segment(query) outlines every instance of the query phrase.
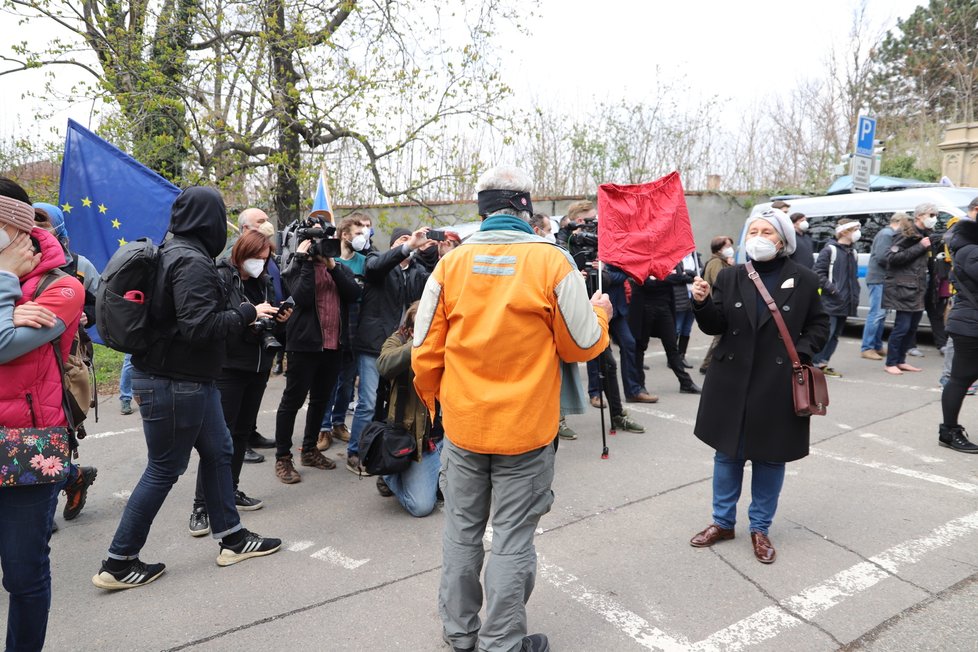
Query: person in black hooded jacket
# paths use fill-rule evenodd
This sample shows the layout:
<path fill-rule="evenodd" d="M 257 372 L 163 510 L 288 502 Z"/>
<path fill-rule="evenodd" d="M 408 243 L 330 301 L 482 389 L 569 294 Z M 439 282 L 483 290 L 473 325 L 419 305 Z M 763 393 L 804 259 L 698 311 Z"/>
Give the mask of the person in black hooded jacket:
<path fill-rule="evenodd" d="M 278 551 L 281 540 L 262 537 L 243 528 L 236 507 L 231 471 L 232 441 L 222 413 L 220 394 L 216 384 L 225 360 L 225 340 L 238 336 L 260 316 L 273 316 L 276 311 L 271 305 L 244 303 L 230 308 L 214 262 L 226 243 L 226 210 L 220 193 L 213 188 L 193 187 L 182 192 L 172 205 L 168 239 L 161 245 L 156 284 L 149 309 L 160 336 L 147 352 L 133 356 L 133 396 L 140 409 L 148 452 L 148 465 L 129 499 L 101 570 L 92 579 L 97 587 L 109 590 L 138 587 L 157 579 L 165 570 L 164 563 L 145 564 L 138 558 L 153 521 L 174 484 L 187 468 L 192 448 L 198 451 L 205 499 L 213 537 L 221 541 L 217 564 L 224 566 Z"/>

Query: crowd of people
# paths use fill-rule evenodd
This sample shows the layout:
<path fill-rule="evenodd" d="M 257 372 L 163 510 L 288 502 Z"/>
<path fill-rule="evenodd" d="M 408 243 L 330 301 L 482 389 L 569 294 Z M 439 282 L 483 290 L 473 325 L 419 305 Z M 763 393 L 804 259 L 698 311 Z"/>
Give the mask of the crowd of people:
<path fill-rule="evenodd" d="M 535 576 L 534 531 L 553 501 L 552 482 L 558 441 L 578 439 L 564 417 L 592 407 L 609 410 L 611 428 L 644 433 L 625 404 L 657 402 L 646 359 L 651 338 L 658 339 L 680 393 L 701 395 L 694 433 L 714 450 L 712 523 L 689 541 L 700 548 L 733 538 L 745 462 L 753 462 L 749 523 L 753 553 L 761 563 L 774 563 L 777 553 L 769 537 L 787 465 L 809 453 L 809 419 L 794 412 L 787 357 L 777 321 L 786 322 L 798 355 L 830 376 L 842 375 L 829 366 L 848 318 L 855 316 L 860 294 L 855 250 L 863 225 L 842 219 L 816 256 L 806 217 L 780 201 L 745 224 L 745 264 L 736 264 L 734 237 L 713 237 L 706 263 L 694 252 L 679 261 L 667 277 L 636 279 L 598 260 L 595 204 L 576 201 L 559 221 L 532 210 L 530 177 L 518 169 L 501 167 L 487 170 L 476 184 L 482 227 L 465 242 L 449 229 L 437 240 L 429 227 L 393 230 L 384 252 L 374 246 L 372 219 L 359 211 L 336 220 L 330 211 L 312 212 L 278 235 L 265 211 L 251 207 L 238 215 L 238 233 L 228 241 L 222 195 L 212 188 L 189 187 L 174 201 L 150 307 L 157 333 L 148 349 L 125 357 L 120 384 L 120 412 L 140 414 L 149 457 L 93 583 L 105 591 L 140 587 L 161 577 L 166 565 L 139 558 L 155 516 L 196 450 L 199 458 L 188 533 L 217 540 L 217 564 L 224 566 L 275 553 L 282 540 L 245 530 L 238 512 L 263 508 L 262 498 L 244 492 L 243 464 L 263 462 L 262 449 L 274 449 L 274 476 L 285 485 L 338 465 L 323 452 L 342 442 L 347 471 L 368 477 L 360 436 L 376 422 L 396 424 L 416 442 L 406 469 L 376 477 L 376 490 L 415 517 L 426 517 L 444 502 L 443 566 L 438 601 L 445 641 L 454 649 L 548 650 L 546 635 L 528 633 L 525 608 Z M 63 214 L 54 204 L 32 204 L 23 187 L 0 178 L 0 363 L 6 381 L 0 391 L 0 427 L 74 429 L 65 403 L 60 360 L 96 318 L 97 269 L 71 249 Z M 942 239 L 934 236 L 937 207 L 919 205 L 911 216 L 899 213 L 873 239 L 866 281 L 871 301 L 860 353 L 894 375 L 921 371 L 909 363 L 921 314 L 927 310 L 946 361 L 939 443 L 962 452 L 978 452 L 957 419 L 963 401 L 978 379 L 978 197 Z M 0 556 L 9 603 L 6 649 L 41 650 L 51 598 L 49 546 L 59 492 L 67 494 L 64 519 L 77 518 L 99 470 L 69 463 L 61 480 L 0 487 L 0 521 Z M 257 432 L 257 416 L 272 373 L 286 375 L 271 439 Z M 713 339 L 701 363 L 702 387 L 692 379 L 686 353 L 694 323 Z M 483 534 L 491 518 L 494 539 L 483 585 Z M 884 350 L 883 327 L 888 309 L 896 321 Z M 295 421 L 305 404 L 300 443 L 294 448 Z M 587 362 L 587 379 L 577 376 L 580 362 Z"/>

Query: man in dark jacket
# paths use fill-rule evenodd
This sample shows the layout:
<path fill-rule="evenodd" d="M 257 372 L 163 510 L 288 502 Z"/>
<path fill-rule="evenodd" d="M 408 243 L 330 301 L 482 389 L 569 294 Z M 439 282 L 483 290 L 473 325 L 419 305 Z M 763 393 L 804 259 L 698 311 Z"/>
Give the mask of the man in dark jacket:
<path fill-rule="evenodd" d="M 830 318 L 830 327 L 829 336 L 823 348 L 813 357 L 813 364 L 821 368 L 826 376 L 841 377 L 842 374 L 829 367 L 828 363 L 838 344 L 839 337 L 845 326 L 848 317 L 856 315 L 859 302 L 858 266 L 857 257 L 852 245 L 861 238 L 861 224 L 857 221 L 844 218 L 837 223 L 835 231 L 836 237 L 828 242 L 819 254 L 814 269 L 819 278 L 823 310 Z"/>
<path fill-rule="evenodd" d="M 361 473 L 358 444 L 361 431 L 374 419 L 380 378 L 377 362 L 383 343 L 398 327 L 404 314 L 411 303 L 420 298 L 429 274 L 427 270 L 413 260 L 413 253 L 435 245 L 436 241 L 427 239 L 428 226 L 413 232 L 403 228 L 393 229 L 389 250 L 381 254 L 373 252 L 368 255 L 364 272 L 365 285 L 360 312 L 360 321 L 353 345 L 357 355 L 359 380 L 358 399 L 353 418 L 350 438 L 347 451 L 347 469 L 355 473 Z"/>
<path fill-rule="evenodd" d="M 796 248 L 794 252 L 790 257 L 793 261 L 809 269 L 813 269 L 815 261 L 813 241 L 811 236 L 808 232 L 809 227 L 809 223 L 806 216 L 801 212 L 792 213 L 790 218 L 795 230 Z"/>
<path fill-rule="evenodd" d="M 221 541 L 217 563 L 223 567 L 253 557 L 271 554 L 280 548 L 281 540 L 262 537 L 243 528 L 238 515 L 231 475 L 232 441 L 224 419 L 216 382 L 226 357 L 224 341 L 239 334 L 259 316 L 273 316 L 276 310 L 267 304 L 257 307 L 247 302 L 230 308 L 213 260 L 224 248 L 226 212 L 221 194 L 213 188 L 191 187 L 179 195 L 172 206 L 169 232 L 173 236 L 161 245 L 155 290 L 151 299 L 151 314 L 160 336 L 146 352 L 133 356 L 133 396 L 139 407 L 148 448 L 148 464 L 127 505 L 100 572 L 93 577 L 93 584 L 104 589 L 124 589 L 143 585 L 156 579 L 166 570 L 163 563 L 145 564 L 137 557 L 146 540 L 153 521 L 173 485 L 187 468 L 192 448 L 198 450 L 205 498 L 213 537 Z"/>

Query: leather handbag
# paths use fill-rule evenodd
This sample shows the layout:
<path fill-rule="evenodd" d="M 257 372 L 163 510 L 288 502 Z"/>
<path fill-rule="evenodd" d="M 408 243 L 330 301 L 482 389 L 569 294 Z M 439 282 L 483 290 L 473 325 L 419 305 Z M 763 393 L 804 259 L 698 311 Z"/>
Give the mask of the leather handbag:
<path fill-rule="evenodd" d="M 795 415 L 805 417 L 816 415 L 825 416 L 829 402 L 827 383 L 822 370 L 812 365 L 801 363 L 796 348 L 778 307 L 749 260 L 745 266 L 748 274 L 771 313 L 779 331 L 792 364 L 792 391 Z"/>

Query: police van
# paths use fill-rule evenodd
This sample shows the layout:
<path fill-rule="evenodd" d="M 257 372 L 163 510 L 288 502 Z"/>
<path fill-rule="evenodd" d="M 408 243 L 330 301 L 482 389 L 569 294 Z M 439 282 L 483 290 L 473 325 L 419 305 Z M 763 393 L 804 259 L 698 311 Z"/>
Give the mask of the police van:
<path fill-rule="evenodd" d="M 808 233 L 812 236 L 815 255 L 834 237 L 836 224 L 841 219 L 860 222 L 862 237 L 854 246 L 858 256 L 858 272 L 861 289 L 857 320 L 864 320 L 868 312 L 869 300 L 865 280 L 871 244 L 878 232 L 889 224 L 890 217 L 897 212 L 904 212 L 913 217 L 914 207 L 924 203 L 931 203 L 937 206 L 939 211 L 938 223 L 934 230 L 934 234 L 943 234 L 949 219 L 966 215 L 969 202 L 978 195 L 978 188 L 951 187 L 938 185 L 922 185 L 903 189 L 792 198 L 784 200 L 790 205 L 789 214 L 799 212 L 805 215 L 809 223 Z M 751 219 L 771 207 L 771 201 L 754 206 L 750 214 Z M 738 262 L 743 262 L 743 245 L 746 229 L 745 223 L 738 252 Z"/>

